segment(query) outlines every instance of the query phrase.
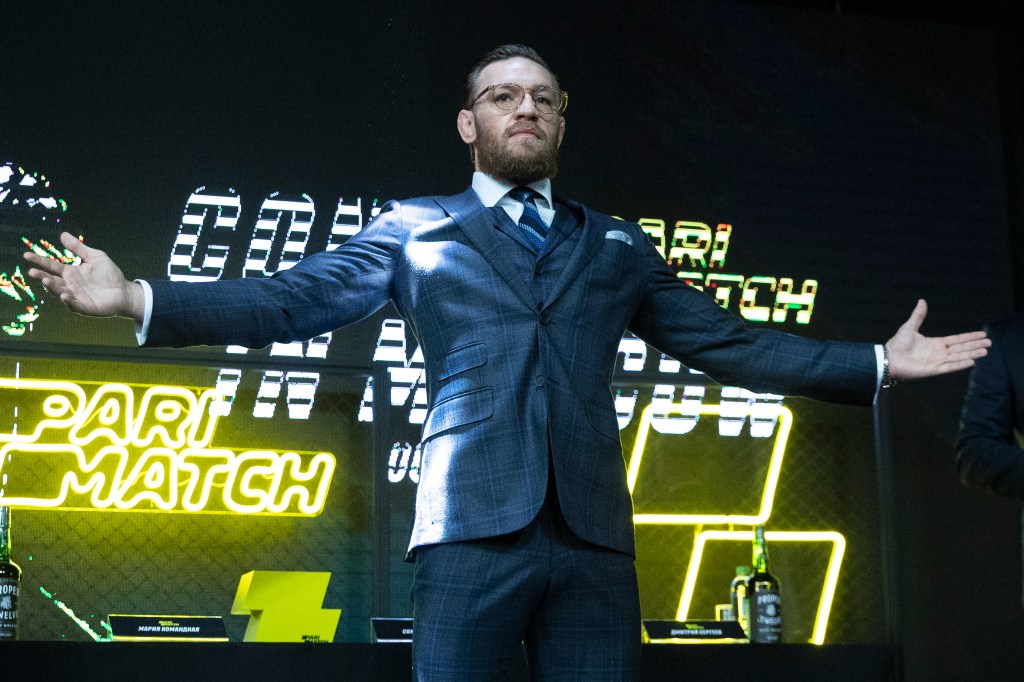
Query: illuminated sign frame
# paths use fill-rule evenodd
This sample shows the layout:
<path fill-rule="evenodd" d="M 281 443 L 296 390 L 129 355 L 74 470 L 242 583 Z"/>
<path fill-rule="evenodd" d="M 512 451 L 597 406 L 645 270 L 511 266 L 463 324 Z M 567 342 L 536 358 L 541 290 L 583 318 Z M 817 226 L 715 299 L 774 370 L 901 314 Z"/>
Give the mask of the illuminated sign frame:
<path fill-rule="evenodd" d="M 843 535 L 834 531 L 766 531 L 765 538 L 767 542 L 824 542 L 831 543 L 832 547 L 817 609 L 810 642 L 819 645 L 823 644 L 840 571 L 846 548 L 846 541 Z M 686 620 L 691 605 L 706 544 L 711 541 L 739 541 L 749 546 L 753 537 L 752 531 L 718 530 L 705 530 L 697 534 L 684 581 L 676 616 L 677 620 Z"/>
<path fill-rule="evenodd" d="M 785 406 L 772 403 L 749 405 L 728 403 L 718 404 L 701 404 L 696 406 L 680 403 L 656 405 L 652 403 L 643 410 L 627 471 L 628 490 L 633 493 L 645 452 L 648 435 L 652 427 L 652 420 L 670 414 L 677 414 L 691 416 L 727 416 L 735 418 L 756 417 L 766 420 L 777 420 L 777 430 L 758 511 L 754 514 L 739 515 L 731 514 L 634 514 L 634 524 L 681 525 L 703 525 L 718 524 L 741 525 L 760 525 L 765 523 L 771 514 L 773 502 L 781 471 L 785 450 L 793 420 L 792 412 Z"/>

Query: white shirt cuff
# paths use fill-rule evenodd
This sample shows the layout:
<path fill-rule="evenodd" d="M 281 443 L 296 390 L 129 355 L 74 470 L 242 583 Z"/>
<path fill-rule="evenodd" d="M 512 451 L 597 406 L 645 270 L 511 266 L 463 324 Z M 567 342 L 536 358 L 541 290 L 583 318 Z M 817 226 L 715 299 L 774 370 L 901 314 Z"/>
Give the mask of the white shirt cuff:
<path fill-rule="evenodd" d="M 876 358 L 876 380 L 875 401 L 877 401 L 879 390 L 880 390 L 883 373 L 884 361 L 884 352 L 882 344 L 877 344 L 874 346 Z"/>
<path fill-rule="evenodd" d="M 144 293 L 144 315 L 141 323 L 136 323 L 135 328 L 137 342 L 141 346 L 145 344 L 148 334 L 148 330 L 151 318 L 153 299 L 152 291 L 150 285 L 144 280 L 134 280 L 141 285 Z"/>

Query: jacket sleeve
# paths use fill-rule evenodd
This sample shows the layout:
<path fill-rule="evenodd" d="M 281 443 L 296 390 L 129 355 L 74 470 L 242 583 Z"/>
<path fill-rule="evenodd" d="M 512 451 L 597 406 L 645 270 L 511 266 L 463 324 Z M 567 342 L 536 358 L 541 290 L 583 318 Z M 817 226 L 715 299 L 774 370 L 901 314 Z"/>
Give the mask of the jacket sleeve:
<path fill-rule="evenodd" d="M 390 201 L 370 224 L 337 249 L 314 254 L 267 278 L 248 278 L 196 283 L 149 280 L 153 296 L 153 306 L 146 346 L 239 345 L 259 349 L 272 343 L 305 340 L 361 320 L 383 307 L 391 297 L 394 273 L 405 232 L 399 203 Z"/>
<path fill-rule="evenodd" d="M 654 248 L 648 243 L 646 257 L 649 278 L 643 298 L 629 326 L 630 330 L 643 340 L 691 368 L 705 373 L 723 385 L 739 386 L 754 391 L 806 397 L 832 402 L 871 404 L 877 389 L 877 363 L 873 344 L 836 341 L 821 341 L 749 325 L 740 317 L 723 309 L 711 297 L 679 280 Z"/>

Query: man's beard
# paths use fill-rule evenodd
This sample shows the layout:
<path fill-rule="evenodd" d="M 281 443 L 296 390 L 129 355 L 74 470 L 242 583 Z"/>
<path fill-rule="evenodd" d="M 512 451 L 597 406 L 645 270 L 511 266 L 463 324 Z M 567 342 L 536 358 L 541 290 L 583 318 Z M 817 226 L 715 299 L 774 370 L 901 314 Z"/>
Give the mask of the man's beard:
<path fill-rule="evenodd" d="M 516 185 L 526 185 L 545 178 L 553 178 L 557 171 L 558 150 L 557 139 L 550 145 L 547 140 L 542 140 L 547 146 L 538 149 L 526 148 L 513 152 L 508 149 L 513 140 L 506 135 L 506 131 L 494 131 L 480 134 L 476 145 L 475 152 L 478 165 L 481 170 L 494 178 L 507 181 Z"/>

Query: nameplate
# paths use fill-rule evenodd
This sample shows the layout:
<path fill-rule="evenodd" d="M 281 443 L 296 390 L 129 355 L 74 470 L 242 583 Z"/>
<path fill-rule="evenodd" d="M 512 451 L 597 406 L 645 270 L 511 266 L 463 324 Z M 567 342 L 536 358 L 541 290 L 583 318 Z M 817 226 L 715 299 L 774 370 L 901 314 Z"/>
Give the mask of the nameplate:
<path fill-rule="evenodd" d="M 676 643 L 699 642 L 703 643 L 722 642 L 745 642 L 747 637 L 742 627 L 734 620 L 689 620 L 685 621 L 665 620 L 643 620 L 646 641 L 653 643 Z"/>
<path fill-rule="evenodd" d="M 110 614 L 108 618 L 113 641 L 138 641 L 229 642 L 223 620 L 220 616 L 186 616 Z"/>
<path fill-rule="evenodd" d="M 376 643 L 407 643 L 412 641 L 413 629 L 413 618 L 385 618 L 375 617 L 371 619 L 372 641 Z"/>

